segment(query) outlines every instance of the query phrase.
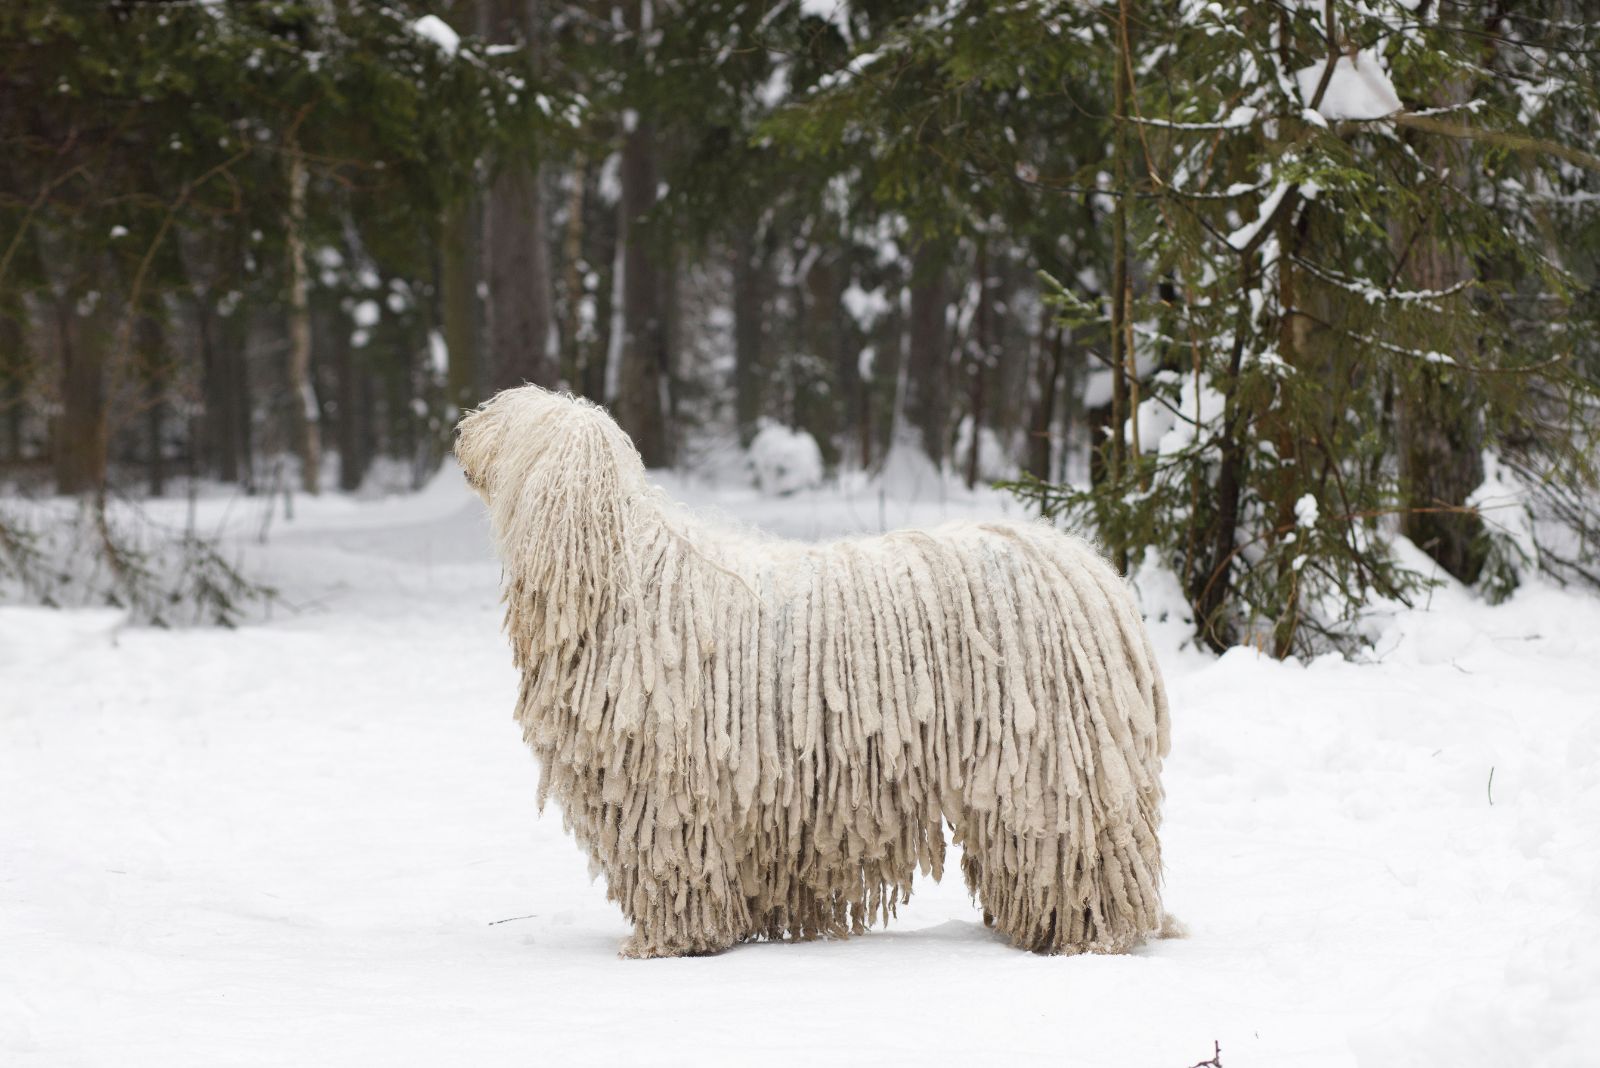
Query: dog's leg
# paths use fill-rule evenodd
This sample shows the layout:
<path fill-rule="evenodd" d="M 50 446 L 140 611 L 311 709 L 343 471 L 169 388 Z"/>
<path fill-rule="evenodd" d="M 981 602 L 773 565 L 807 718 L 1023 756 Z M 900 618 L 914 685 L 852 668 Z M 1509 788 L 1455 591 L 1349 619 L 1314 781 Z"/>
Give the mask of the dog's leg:
<path fill-rule="evenodd" d="M 1091 847 L 1067 835 L 1018 835 L 999 828 L 994 832 L 966 836 L 963 870 L 967 885 L 984 910 L 985 923 L 995 927 L 1018 947 L 1045 954 L 1123 953 L 1162 930 L 1156 879 L 1147 851 L 1131 836 L 1105 831 Z"/>
<path fill-rule="evenodd" d="M 725 901 L 714 897 L 706 889 L 693 889 L 670 895 L 664 893 L 645 903 L 645 908 L 634 912 L 635 933 L 621 946 L 620 955 L 625 958 L 636 959 L 713 955 L 728 949 L 744 937 L 738 910 L 729 908 Z"/>
<path fill-rule="evenodd" d="M 716 954 L 751 936 L 751 903 L 731 862 L 733 851 L 724 845 L 723 824 L 716 811 L 691 801 L 683 805 L 661 805 L 648 831 L 624 837 L 624 844 L 607 872 L 608 884 L 635 931 L 620 949 L 622 957 L 638 959 Z"/>

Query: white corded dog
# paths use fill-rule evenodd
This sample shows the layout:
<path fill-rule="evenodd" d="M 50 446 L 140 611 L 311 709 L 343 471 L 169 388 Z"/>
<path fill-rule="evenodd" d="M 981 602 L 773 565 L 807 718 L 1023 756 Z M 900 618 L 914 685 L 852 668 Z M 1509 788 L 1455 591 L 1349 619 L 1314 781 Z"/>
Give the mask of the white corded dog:
<path fill-rule="evenodd" d="M 969 889 L 1013 944 L 1044 953 L 1120 952 L 1161 931 L 1160 773 L 1170 731 L 1165 693 L 1142 621 L 1127 587 L 1088 544 L 1040 524 L 969 523 L 817 544 L 787 542 L 696 518 L 648 485 L 638 451 L 599 406 L 527 385 L 501 393 L 462 421 L 456 451 L 467 477 L 486 501 L 505 576 L 506 626 L 522 681 L 516 717 L 542 765 L 541 803 L 551 795 L 635 930 L 623 954 L 642 957 L 713 953 L 741 941 L 857 934 L 909 898 L 915 871 L 941 875 L 948 823 Z"/>

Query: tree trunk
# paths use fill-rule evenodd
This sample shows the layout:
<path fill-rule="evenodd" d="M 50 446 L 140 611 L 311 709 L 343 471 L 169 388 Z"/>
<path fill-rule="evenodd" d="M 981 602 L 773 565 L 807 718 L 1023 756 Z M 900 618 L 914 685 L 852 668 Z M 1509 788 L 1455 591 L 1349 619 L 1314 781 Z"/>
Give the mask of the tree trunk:
<path fill-rule="evenodd" d="M 874 455 L 880 461 L 886 458 L 907 419 L 907 404 L 911 388 L 907 371 L 910 325 L 908 290 L 901 289 L 890 301 L 887 312 L 874 326 L 869 339 L 874 348 L 870 378 L 863 382 L 867 402 L 863 422 L 863 467 L 872 470 Z"/>
<path fill-rule="evenodd" d="M 827 440 L 819 442 L 829 463 L 841 464 L 850 460 L 855 452 L 853 430 L 860 422 L 859 407 L 865 400 L 865 389 L 859 378 L 858 353 L 850 343 L 849 316 L 843 300 L 848 266 L 840 250 L 831 250 L 813 272 L 811 285 L 813 317 L 820 347 L 819 357 L 828 362 L 831 371 L 828 404 Z"/>
<path fill-rule="evenodd" d="M 1113 164 L 1114 182 L 1118 193 L 1113 208 L 1112 230 L 1113 254 L 1111 290 L 1109 294 L 1110 364 L 1112 386 L 1111 419 L 1107 476 L 1114 484 L 1124 476 L 1126 450 L 1125 425 L 1129 412 L 1127 368 L 1132 361 L 1126 346 L 1129 299 L 1128 239 L 1127 235 L 1130 206 L 1130 159 L 1133 149 L 1128 135 L 1127 102 L 1130 93 L 1128 64 L 1132 60 L 1126 4 L 1119 8 L 1118 44 L 1115 51 Z M 1113 546 L 1113 560 L 1119 572 L 1127 573 L 1127 546 Z"/>
<path fill-rule="evenodd" d="M 910 295 L 905 414 L 918 433 L 923 450 L 934 463 L 942 466 L 949 452 L 950 358 L 946 317 L 948 304 L 946 270 L 942 252 L 929 244 L 924 244 L 913 254 L 913 278 Z"/>
<path fill-rule="evenodd" d="M 585 198 L 584 255 L 596 278 L 590 309 L 592 315 L 591 332 L 579 347 L 581 363 L 577 385 L 584 396 L 602 404 L 614 399 L 612 360 L 620 364 L 622 274 L 624 269 L 619 241 L 622 213 L 619 205 L 607 202 L 600 189 L 604 166 L 592 168 L 586 178 L 588 193 Z"/>
<path fill-rule="evenodd" d="M 288 147 L 289 161 L 290 203 L 287 221 L 287 238 L 290 280 L 288 329 L 290 342 L 288 368 L 294 445 L 301 461 L 302 486 L 305 492 L 315 495 L 319 492 L 321 451 L 319 409 L 311 371 L 312 353 L 305 232 L 308 174 L 297 142 L 291 141 Z"/>
<path fill-rule="evenodd" d="M 1420 369 L 1411 385 L 1396 390 L 1396 420 L 1400 451 L 1399 479 L 1402 495 L 1401 532 L 1436 561 L 1447 572 L 1468 585 L 1477 580 L 1487 556 L 1482 544 L 1483 522 L 1475 513 L 1448 510 L 1461 508 L 1484 479 L 1482 456 L 1484 433 L 1481 419 L 1463 390 L 1442 369 L 1430 367 Z M 1451 283 L 1418 279 L 1414 280 L 1418 288 L 1445 288 Z"/>
<path fill-rule="evenodd" d="M 465 200 L 451 209 L 442 220 L 439 263 L 441 316 L 447 355 L 446 386 L 449 401 L 458 413 L 473 409 L 482 398 L 479 350 L 479 299 L 477 293 L 477 231 L 480 211 L 477 200 Z"/>
<path fill-rule="evenodd" d="M 1282 254 L 1277 265 L 1279 313 L 1278 355 L 1289 369 L 1304 373 L 1304 356 L 1309 325 L 1304 309 L 1294 259 L 1300 252 L 1304 221 L 1296 225 L 1293 194 L 1289 194 L 1290 201 L 1280 211 L 1277 224 L 1277 237 Z M 1295 506 L 1305 486 L 1305 473 L 1299 454 L 1299 431 L 1293 419 L 1280 409 L 1274 409 L 1271 417 L 1279 474 L 1276 490 L 1277 529 L 1292 528 L 1295 522 Z M 1274 657 L 1285 660 L 1292 652 L 1300 618 L 1299 574 L 1286 554 L 1280 552 L 1278 582 L 1287 591 L 1282 612 L 1274 627 Z M 1277 548 L 1278 536 L 1274 535 L 1272 541 Z"/>
<path fill-rule="evenodd" d="M 250 345 L 254 333 L 249 316 L 238 315 L 222 321 L 224 325 L 221 336 L 225 359 L 231 362 L 233 418 L 231 424 L 237 444 L 241 482 L 248 493 L 256 492 L 254 457 L 254 446 L 256 442 L 254 395 L 250 372 L 254 360 L 249 357 Z"/>
<path fill-rule="evenodd" d="M 339 483 L 341 491 L 354 492 L 360 488 L 367 466 L 367 428 L 361 417 L 360 380 L 366 368 L 350 341 L 349 331 L 342 315 L 335 315 L 333 327 L 327 337 L 334 351 L 338 413 L 337 428 L 339 456 Z"/>
<path fill-rule="evenodd" d="M 165 351 L 165 334 L 159 322 L 148 316 L 141 316 L 135 327 L 135 337 L 139 364 L 143 371 L 148 395 L 145 412 L 146 436 L 146 464 L 149 495 L 160 498 L 165 493 L 166 469 L 164 445 L 169 369 Z"/>
<path fill-rule="evenodd" d="M 4 417 L 6 426 L 4 459 L 6 464 L 20 467 L 23 460 L 23 412 L 24 378 L 27 363 L 25 333 L 21 322 L 9 316 L 0 315 L 0 412 Z"/>
<path fill-rule="evenodd" d="M 552 337 L 550 268 L 541 184 L 538 170 L 526 160 L 505 160 L 484 201 L 482 243 L 487 300 L 485 311 L 488 357 L 493 388 L 499 390 L 529 382 L 553 388 L 559 379 L 559 364 Z"/>
<path fill-rule="evenodd" d="M 1190 592 L 1198 638 L 1219 654 L 1231 646 L 1234 640 L 1233 623 L 1222 615 L 1231 583 L 1244 479 L 1245 448 L 1244 435 L 1248 414 L 1239 395 L 1239 380 L 1250 312 L 1249 302 L 1240 300 L 1225 389 L 1225 397 L 1216 498 L 1216 515 L 1211 532 L 1212 545 L 1206 567 L 1194 571 Z M 1241 292 L 1252 286 L 1253 254 L 1247 254 L 1241 267 Z"/>
<path fill-rule="evenodd" d="M 657 185 L 656 141 L 653 125 L 635 115 L 622 149 L 619 237 L 621 267 L 621 337 L 612 341 L 618 357 L 613 373 L 615 415 L 620 425 L 632 438 L 647 466 L 658 467 L 669 464 L 665 394 L 669 361 L 666 324 L 660 305 L 661 286 L 657 260 L 642 220 L 655 204 Z"/>
<path fill-rule="evenodd" d="M 763 364 L 764 336 L 766 331 L 768 278 L 766 249 L 750 228 L 740 228 L 735 238 L 732 259 L 733 316 L 735 368 L 734 373 L 736 419 L 740 443 L 747 446 L 755 435 L 763 410 L 763 387 L 765 375 Z"/>
<path fill-rule="evenodd" d="M 1066 347 L 1064 343 L 1064 327 L 1050 322 L 1049 310 L 1041 315 L 1044 320 L 1040 330 L 1036 393 L 1030 419 L 1027 470 L 1038 479 L 1049 481 L 1051 477 L 1056 408 L 1060 392 Z"/>
<path fill-rule="evenodd" d="M 580 310 L 586 299 L 584 272 L 585 217 L 588 170 L 587 159 L 581 157 L 570 165 L 567 174 L 570 183 L 564 232 L 562 240 L 562 289 L 561 314 L 557 317 L 560 372 L 562 378 L 575 391 L 583 392 L 587 368 L 586 351 L 579 334 L 584 328 Z"/>
<path fill-rule="evenodd" d="M 1016 250 L 996 240 L 990 244 L 996 265 L 991 275 L 990 304 L 995 322 L 991 351 L 994 359 L 987 411 L 988 424 L 1002 442 L 1010 444 L 1028 426 L 1032 380 L 1036 372 L 1032 358 L 1047 345 L 1048 319 L 1041 326 L 1022 313 L 1025 306 L 1024 294 L 1036 280 L 1032 270 L 1020 263 Z"/>
<path fill-rule="evenodd" d="M 52 301 L 58 362 L 62 370 L 60 385 L 61 409 L 54 427 L 54 454 L 57 491 L 60 495 L 99 494 L 105 486 L 107 469 L 106 358 L 111 335 L 106 308 L 109 302 L 103 293 L 88 316 L 76 313 L 77 298 L 70 294 Z"/>
<path fill-rule="evenodd" d="M 237 482 L 239 478 L 238 438 L 234 421 L 238 402 L 238 392 L 231 375 L 234 359 L 227 346 L 218 344 L 216 315 L 212 305 L 212 293 L 203 289 L 194 295 L 193 314 L 195 337 L 198 348 L 198 362 L 201 369 L 201 391 L 205 407 L 199 435 L 206 454 L 214 459 L 216 476 L 227 482 Z"/>
<path fill-rule="evenodd" d="M 540 169 L 526 148 L 513 147 L 499 163 L 483 204 L 481 249 L 487 296 L 485 311 L 486 348 L 492 388 L 499 390 L 530 382 L 551 388 L 558 384 L 560 369 L 555 345 L 548 231 Z M 538 32 L 535 0 L 478 0 L 479 33 L 496 45 L 525 44 L 528 69 L 534 68 Z"/>
<path fill-rule="evenodd" d="M 832 466 L 840 461 L 839 439 L 841 423 L 847 416 L 845 397 L 855 373 L 852 362 L 841 353 L 842 311 L 840 276 L 832 251 L 813 247 L 806 257 L 809 267 L 798 281 L 795 304 L 798 317 L 800 352 L 810 358 L 797 360 L 797 385 L 794 401 L 794 425 L 810 433 L 818 444 L 826 464 Z"/>
<path fill-rule="evenodd" d="M 1419 366 L 1409 382 L 1401 375 L 1396 377 L 1395 416 L 1398 444 L 1401 502 L 1400 531 L 1451 575 L 1469 585 L 1477 580 L 1487 557 L 1482 518 L 1463 509 L 1472 493 L 1482 484 L 1485 429 L 1468 380 L 1437 364 Z M 1445 291 L 1472 276 L 1472 267 L 1462 250 L 1448 245 L 1433 228 L 1432 218 L 1405 218 L 1391 224 L 1398 255 L 1406 256 L 1401 276 L 1412 289 Z M 1427 137 L 1415 146 L 1418 154 L 1460 187 L 1467 181 L 1462 143 L 1446 137 Z M 1434 93 L 1435 106 L 1448 107 L 1462 104 L 1471 97 L 1471 87 L 1459 76 Z M 1461 349 L 1476 348 L 1476 339 L 1455 334 L 1452 341 Z M 1494 58 L 1489 54 L 1485 65 L 1492 68 Z M 1414 227 L 1424 228 L 1412 240 Z"/>
<path fill-rule="evenodd" d="M 657 277 L 660 283 L 658 301 L 662 323 L 664 359 L 661 366 L 662 400 L 667 463 L 678 451 L 677 432 L 681 425 L 680 403 L 683 392 L 678 377 L 680 372 L 672 356 L 684 351 L 683 287 L 685 260 L 682 251 L 675 246 L 669 245 L 661 249 Z"/>

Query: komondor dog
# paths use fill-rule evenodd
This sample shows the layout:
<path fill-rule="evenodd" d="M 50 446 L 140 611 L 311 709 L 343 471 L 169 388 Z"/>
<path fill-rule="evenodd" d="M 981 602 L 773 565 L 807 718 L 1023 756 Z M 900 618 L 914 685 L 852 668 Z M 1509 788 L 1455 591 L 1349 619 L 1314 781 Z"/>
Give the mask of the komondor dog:
<path fill-rule="evenodd" d="M 542 765 L 540 804 L 553 794 L 571 831 L 635 929 L 623 955 L 645 957 L 714 953 L 742 941 L 858 934 L 908 900 L 915 871 L 941 875 L 948 823 L 971 894 L 1013 944 L 1043 953 L 1122 952 L 1161 930 L 1160 772 L 1170 733 L 1166 697 L 1144 626 L 1127 587 L 1088 544 L 1039 524 L 977 522 L 817 544 L 783 541 L 697 518 L 649 485 L 637 450 L 602 408 L 527 385 L 501 393 L 462 421 L 456 450 L 467 477 L 486 502 L 504 571 L 507 630 L 522 679 L 516 717 Z"/>

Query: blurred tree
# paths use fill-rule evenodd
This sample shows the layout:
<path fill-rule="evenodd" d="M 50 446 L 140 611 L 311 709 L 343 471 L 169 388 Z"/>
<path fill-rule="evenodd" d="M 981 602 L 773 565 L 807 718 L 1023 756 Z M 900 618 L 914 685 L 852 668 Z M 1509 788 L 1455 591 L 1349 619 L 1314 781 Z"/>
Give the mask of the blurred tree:
<path fill-rule="evenodd" d="M 283 407 L 308 491 L 318 486 L 319 426 L 328 408 L 310 338 L 311 291 L 317 283 L 314 247 L 342 243 L 342 199 L 360 201 L 356 222 L 388 227 L 420 210 L 434 217 L 464 190 L 481 154 L 550 120 L 516 104 L 527 80 L 504 68 L 479 44 L 461 42 L 440 21 L 392 4 L 283 2 L 237 5 L 61 4 L 30 0 L 0 12 L 1 93 L 6 101 L 0 128 L 6 158 L 0 286 L 12 316 L 22 316 L 49 345 L 59 371 L 54 439 L 58 488 L 63 492 L 103 491 L 110 445 L 139 410 L 157 428 L 178 378 L 164 361 L 141 360 L 135 338 L 180 314 L 179 292 L 191 306 L 211 427 L 223 474 L 238 478 L 249 413 L 235 410 L 244 391 L 234 340 L 223 347 L 215 329 L 244 300 L 286 308 L 281 327 L 288 340 Z M 147 451 L 164 449 L 165 430 L 148 436 Z"/>
<path fill-rule="evenodd" d="M 547 210 L 536 144 L 525 139 L 511 140 L 490 164 L 492 176 L 483 205 L 482 228 L 488 354 L 493 388 L 500 389 L 531 382 L 553 388 L 559 380 L 560 362 L 555 346 Z M 502 59 L 516 54 L 519 85 L 534 78 L 541 64 L 543 5 L 531 0 L 476 0 L 478 33 Z M 534 103 L 549 106 L 548 99 L 536 93 Z"/>
<path fill-rule="evenodd" d="M 1122 0 L 1092 13 L 1111 25 L 1110 61 L 1128 74 L 1130 111 L 1119 124 L 1138 139 L 1131 180 L 1119 188 L 1144 285 L 1131 293 L 1122 319 L 1061 293 L 1076 322 L 1103 321 L 1128 342 L 1129 407 L 1114 414 L 1103 480 L 1087 489 L 1031 483 L 1023 488 L 1046 509 L 1093 522 L 1115 554 L 1169 563 L 1189 588 L 1197 632 L 1217 648 L 1248 639 L 1283 655 L 1354 635 L 1359 610 L 1375 596 L 1405 598 L 1427 579 L 1394 555 L 1392 535 L 1407 532 L 1446 569 L 1470 581 L 1493 554 L 1519 550 L 1482 521 L 1472 497 L 1483 480 L 1482 449 L 1519 452 L 1531 436 L 1541 454 L 1565 457 L 1564 486 L 1593 485 L 1594 377 L 1574 345 L 1544 331 L 1518 329 L 1528 306 L 1566 310 L 1582 259 L 1540 222 L 1549 210 L 1539 188 L 1593 189 L 1595 159 L 1574 147 L 1594 118 L 1593 65 L 1570 61 L 1555 22 L 1494 23 L 1493 9 L 1459 8 L 1443 23 L 1427 10 L 1380 12 L 1334 0 L 1308 8 L 1154 6 Z M 1528 71 L 1591 104 L 1566 113 L 1577 125 L 1537 127 L 1517 78 L 1481 79 L 1488 40 L 1536 62 Z"/>
<path fill-rule="evenodd" d="M 1348 640 L 1373 597 L 1407 597 L 1428 579 L 1394 547 L 1404 533 L 1446 571 L 1500 595 L 1529 567 L 1596 579 L 1593 439 L 1599 365 L 1595 33 L 1574 2 L 1263 6 L 1235 0 L 789 4 L 455 0 L 428 14 L 420 3 L 90 4 L 26 0 L 0 10 L 0 402 L 10 472 L 49 468 L 60 491 L 101 496 L 120 468 L 160 490 L 181 470 L 271 490 L 288 476 L 313 489 L 336 455 L 339 485 L 353 491 L 388 456 L 419 480 L 434 468 L 457 414 L 491 389 L 531 379 L 609 402 L 650 463 L 685 462 L 776 420 L 814 435 L 829 466 L 871 468 L 906 447 L 976 484 L 1009 460 L 1035 476 L 1021 488 L 1046 511 L 1090 526 L 1119 564 L 1171 567 L 1187 592 L 1197 634 L 1215 646 L 1250 640 L 1281 654 Z M 1517 500 L 1509 521 L 1483 508 L 1496 495 Z"/>

